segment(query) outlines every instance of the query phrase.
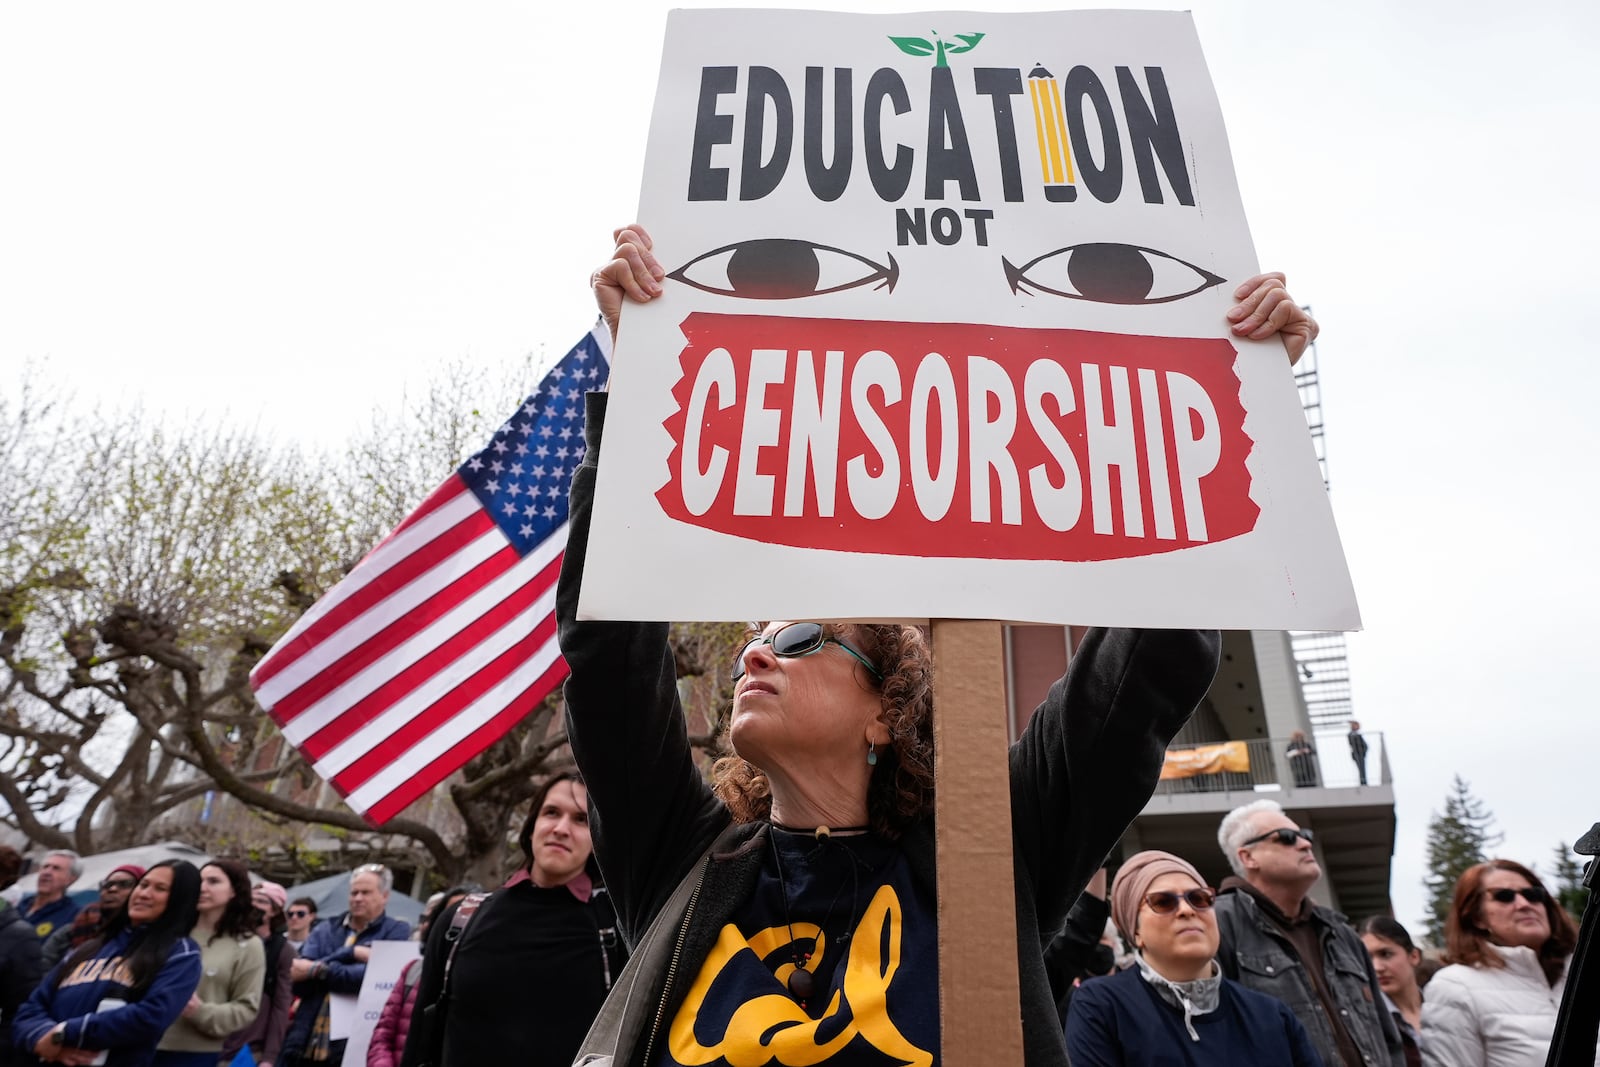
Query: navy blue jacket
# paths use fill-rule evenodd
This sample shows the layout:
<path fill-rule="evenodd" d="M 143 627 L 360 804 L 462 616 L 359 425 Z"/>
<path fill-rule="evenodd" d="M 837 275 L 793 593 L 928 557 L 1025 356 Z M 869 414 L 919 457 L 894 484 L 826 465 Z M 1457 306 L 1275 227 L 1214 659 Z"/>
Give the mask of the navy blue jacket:
<path fill-rule="evenodd" d="M 1235 1067 L 1239 1065 L 1271 1065 L 1281 1067 L 1325 1067 L 1303 1027 L 1284 1003 L 1223 978 L 1217 1010 L 1192 1019 L 1199 1041 L 1190 1038 L 1181 1011 L 1164 1001 L 1134 967 L 1111 976 L 1082 983 L 1072 997 L 1066 1027 L 1067 1046 L 1073 1067 Z"/>
<path fill-rule="evenodd" d="M 179 1016 L 202 977 L 200 948 L 190 938 L 180 938 L 142 996 L 122 1007 L 102 1012 L 95 1011 L 104 998 L 128 999 L 129 976 L 122 964 L 130 943 L 144 931 L 125 928 L 92 957 L 69 967 L 70 958 L 52 970 L 18 1011 L 11 1028 L 14 1046 L 31 1052 L 41 1037 L 64 1021 L 64 1045 L 93 1050 L 110 1049 L 107 1067 L 141 1067 L 153 1059 L 158 1040 Z"/>
<path fill-rule="evenodd" d="M 29 909 L 37 898 L 33 893 L 21 897 L 18 908 L 26 921 L 33 925 L 37 936 L 43 940 L 62 927 L 70 926 L 80 909 L 80 905 L 69 895 L 65 895 L 53 902 L 43 906 L 36 912 L 29 914 Z"/>
<path fill-rule="evenodd" d="M 293 992 L 300 999 L 282 1047 L 282 1058 L 305 1050 L 313 1023 L 329 993 L 357 994 L 365 977 L 366 963 L 355 959 L 353 948 L 369 945 L 373 941 L 406 940 L 411 928 L 407 922 L 382 914 L 346 944 L 352 932 L 346 924 L 347 916 L 338 916 L 315 925 L 298 955 L 303 959 L 326 965 L 326 977 L 312 978 L 293 983 Z"/>

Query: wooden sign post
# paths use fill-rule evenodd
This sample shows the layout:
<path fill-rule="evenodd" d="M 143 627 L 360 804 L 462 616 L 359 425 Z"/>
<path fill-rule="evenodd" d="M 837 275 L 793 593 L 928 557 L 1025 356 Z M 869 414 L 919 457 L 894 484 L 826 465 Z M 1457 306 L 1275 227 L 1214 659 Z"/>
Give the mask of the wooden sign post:
<path fill-rule="evenodd" d="M 1007 728 L 1003 637 L 999 622 L 936 620 L 933 624 L 936 835 L 942 1064 L 1022 1064 L 1023 1058 L 1017 956 Z"/>

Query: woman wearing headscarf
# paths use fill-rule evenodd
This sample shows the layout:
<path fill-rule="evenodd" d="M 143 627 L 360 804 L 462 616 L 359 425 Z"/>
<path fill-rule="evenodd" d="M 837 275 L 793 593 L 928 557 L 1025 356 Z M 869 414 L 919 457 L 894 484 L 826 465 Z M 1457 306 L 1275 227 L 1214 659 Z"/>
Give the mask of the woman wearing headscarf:
<path fill-rule="evenodd" d="M 1436 973 L 1428 985 L 1421 1018 L 1423 1063 L 1432 1067 L 1543 1067 L 1564 992 L 1568 964 L 1577 942 L 1577 927 L 1530 868 L 1511 860 L 1494 859 L 1471 867 L 1459 877 L 1446 927 L 1448 965 Z"/>
<path fill-rule="evenodd" d="M 1215 960 L 1220 938 L 1213 907 L 1215 895 L 1191 864 L 1169 853 L 1154 850 L 1137 853 L 1118 872 L 1111 892 L 1112 916 L 1121 935 L 1134 949 L 1135 966 L 1110 977 L 1092 980 L 1081 986 L 1072 1000 L 1066 1027 L 1067 1045 L 1073 1067 L 1149 1067 L 1181 1064 L 1196 1067 L 1232 1067 L 1241 1063 L 1324 1067 L 1302 1025 L 1284 1003 L 1224 978 Z"/>
<path fill-rule="evenodd" d="M 515 1060 L 521 1067 L 567 1067 L 626 960 L 627 950 L 617 932 L 615 913 L 592 856 L 587 788 L 575 773 L 555 773 L 536 793 L 518 839 L 525 861 L 500 889 L 487 897 L 463 925 L 457 919 L 464 904 L 446 908 L 434 921 L 427 942 L 410 1033 L 405 1043 L 403 1064 L 464 1067 Z"/>
<path fill-rule="evenodd" d="M 184 860 L 166 860 L 149 868 L 101 937 L 78 948 L 49 973 L 18 1012 L 13 1024 L 13 1041 L 41 1061 L 76 1066 L 97 1062 L 102 1051 L 106 1054 L 105 1067 L 144 1067 L 153 1061 L 157 1042 L 187 1004 L 201 977 L 201 952 L 187 934 L 196 922 L 200 885 L 200 871 Z"/>
<path fill-rule="evenodd" d="M 718 762 L 710 785 L 695 768 L 678 695 L 666 623 L 579 622 L 577 614 L 603 430 L 604 397 L 591 393 L 585 423 L 587 446 L 572 483 L 568 539 L 557 599 L 561 647 L 571 672 L 565 687 L 569 739 L 593 797 L 596 848 L 625 932 L 636 943 L 660 915 L 674 950 L 635 968 L 622 1021 L 605 1036 L 616 1063 L 654 1067 L 722 1062 L 933 1063 L 940 1047 L 933 813 L 932 665 L 928 642 L 916 627 L 779 620 L 758 628 L 731 664 L 736 686 L 726 741 L 734 754 Z M 1216 632 L 1095 630 L 1077 647 L 1067 676 L 1056 683 L 1011 752 L 1010 778 L 1023 1042 L 1027 1067 L 1067 1062 L 1041 946 L 1153 790 L 1165 747 L 1202 698 L 1218 664 Z M 603 316 L 614 330 L 623 299 L 655 300 L 665 274 L 637 226 L 617 230 L 614 257 L 592 277 Z M 1246 304 L 1232 320 L 1245 333 L 1298 329 L 1302 347 L 1315 325 L 1287 297 L 1279 278 L 1263 276 L 1240 288 Z M 781 573 L 748 575 L 751 582 L 781 582 Z"/>
<path fill-rule="evenodd" d="M 1422 1061 L 1420 1041 L 1422 996 L 1417 970 L 1422 957 L 1404 926 L 1390 916 L 1376 915 L 1364 920 L 1357 928 L 1372 960 L 1374 973 L 1402 1038 L 1407 1067 L 1421 1067 Z"/>
<path fill-rule="evenodd" d="M 264 979 L 264 954 L 261 939 L 255 934 L 255 914 L 248 872 L 242 863 L 228 859 L 210 861 L 202 867 L 197 921 L 191 936 L 201 947 L 203 972 L 197 988 L 181 1014 L 159 1041 L 155 1067 L 215 1067 L 227 1037 L 252 1021 L 259 1011 Z"/>

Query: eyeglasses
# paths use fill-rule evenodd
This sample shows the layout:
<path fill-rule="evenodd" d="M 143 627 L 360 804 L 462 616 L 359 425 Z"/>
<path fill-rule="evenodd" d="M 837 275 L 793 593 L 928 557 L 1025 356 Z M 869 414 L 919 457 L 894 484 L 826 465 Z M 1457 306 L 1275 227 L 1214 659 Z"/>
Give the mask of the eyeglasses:
<path fill-rule="evenodd" d="M 1216 896 L 1215 891 L 1207 887 L 1200 887 L 1182 892 L 1170 891 L 1156 891 L 1147 893 L 1144 898 L 1144 903 L 1155 913 L 1159 915 L 1173 914 L 1177 911 L 1180 900 L 1186 901 L 1193 910 L 1198 911 L 1210 910 L 1213 906 Z"/>
<path fill-rule="evenodd" d="M 286 913 L 288 917 L 297 919 L 307 917 L 311 914 L 308 910 L 301 908 L 291 908 Z"/>
<path fill-rule="evenodd" d="M 121 879 L 108 879 L 103 881 L 99 885 L 99 889 L 104 890 L 117 890 L 130 891 L 137 885 L 137 881 Z"/>
<path fill-rule="evenodd" d="M 1500 888 L 1489 891 L 1486 894 L 1489 898 L 1499 903 L 1508 905 L 1513 903 L 1519 894 L 1531 904 L 1539 905 L 1544 903 L 1547 899 L 1548 895 L 1543 888 L 1536 886 L 1531 886 L 1518 889 Z"/>
<path fill-rule="evenodd" d="M 746 655 L 754 647 L 765 644 L 770 645 L 777 656 L 785 658 L 798 658 L 813 654 L 829 643 L 837 645 L 845 650 L 869 670 L 875 679 L 881 683 L 884 679 L 881 671 L 859 651 L 843 641 L 826 636 L 823 625 L 812 622 L 797 622 L 788 624 L 770 635 L 755 638 L 745 644 L 737 654 L 732 672 L 732 680 L 736 682 L 746 674 L 744 664 Z"/>
<path fill-rule="evenodd" d="M 1265 833 L 1242 843 L 1241 847 L 1246 847 L 1271 839 L 1277 844 L 1283 847 L 1294 847 L 1300 839 L 1309 842 L 1313 842 L 1313 832 L 1308 829 L 1294 829 L 1283 827 Z"/>

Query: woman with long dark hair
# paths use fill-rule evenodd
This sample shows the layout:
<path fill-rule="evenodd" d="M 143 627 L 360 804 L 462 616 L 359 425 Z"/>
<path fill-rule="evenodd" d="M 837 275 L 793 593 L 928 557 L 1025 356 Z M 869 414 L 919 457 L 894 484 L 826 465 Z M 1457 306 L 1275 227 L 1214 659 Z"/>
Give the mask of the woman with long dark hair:
<path fill-rule="evenodd" d="M 1421 1030 L 1422 994 L 1417 972 L 1422 956 L 1404 926 L 1390 916 L 1374 915 L 1363 921 L 1357 928 L 1368 951 L 1380 989 L 1389 1002 L 1386 1006 L 1394 1017 L 1402 1038 L 1407 1067 L 1420 1067 L 1422 1062 L 1420 1038 Z"/>
<path fill-rule="evenodd" d="M 155 1067 L 215 1067 L 227 1037 L 252 1021 L 259 1011 L 265 968 L 263 944 L 255 932 L 256 921 L 248 870 L 237 860 L 218 859 L 202 866 L 197 921 L 192 934 L 202 953 L 202 977 L 180 1016 L 159 1040 Z"/>
<path fill-rule="evenodd" d="M 201 952 L 187 935 L 196 922 L 201 872 L 184 860 L 166 860 L 151 866 L 130 895 L 126 907 L 114 915 L 103 936 L 76 949 L 42 981 L 13 1020 L 13 1040 L 43 1062 L 86 1066 L 106 1051 L 105 1067 L 143 1067 L 153 1061 L 157 1042 L 184 1008 L 201 977 Z"/>
<path fill-rule="evenodd" d="M 260 1008 L 254 1020 L 228 1038 L 223 1045 L 223 1059 L 232 1061 L 240 1049 L 249 1046 L 252 1062 L 269 1066 L 278 1062 L 288 1025 L 292 994 L 291 964 L 296 952 L 288 943 L 286 917 L 287 893 L 283 885 L 263 880 L 252 888 L 252 901 L 258 921 L 256 931 L 263 944 L 265 960 L 264 980 Z"/>

